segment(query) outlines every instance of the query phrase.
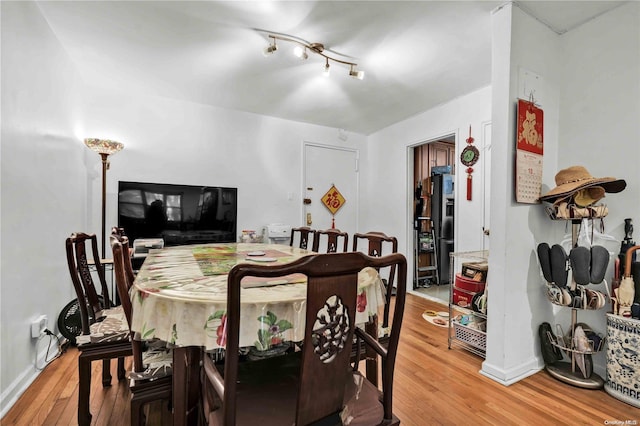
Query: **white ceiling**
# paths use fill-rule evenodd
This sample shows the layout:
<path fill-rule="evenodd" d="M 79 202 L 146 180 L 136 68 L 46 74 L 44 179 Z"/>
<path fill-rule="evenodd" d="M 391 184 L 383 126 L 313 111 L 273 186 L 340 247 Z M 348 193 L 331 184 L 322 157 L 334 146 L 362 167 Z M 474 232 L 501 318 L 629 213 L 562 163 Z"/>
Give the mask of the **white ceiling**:
<path fill-rule="evenodd" d="M 69 2 L 39 1 L 39 8 L 87 83 L 131 92 L 190 101 L 322 125 L 368 134 L 489 84 L 491 76 L 491 12 L 504 1 L 307 1 L 261 2 L 239 1 L 73 1 Z M 623 3 L 619 1 L 524 1 L 516 3 L 522 9 L 561 34 Z M 349 78 L 347 67 L 333 63 L 330 78 L 323 77 L 324 59 L 313 54 L 304 62 L 289 53 L 295 45 L 280 41 L 278 52 L 266 58 L 261 52 L 268 43 L 267 36 L 255 28 L 293 35 L 350 56 L 366 74 L 364 80 Z"/>

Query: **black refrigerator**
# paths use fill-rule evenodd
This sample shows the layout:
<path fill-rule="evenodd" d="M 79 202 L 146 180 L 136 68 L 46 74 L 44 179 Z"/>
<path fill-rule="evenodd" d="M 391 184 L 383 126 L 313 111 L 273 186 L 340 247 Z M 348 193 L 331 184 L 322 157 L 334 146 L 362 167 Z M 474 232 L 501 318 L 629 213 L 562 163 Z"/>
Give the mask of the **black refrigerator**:
<path fill-rule="evenodd" d="M 438 268 L 439 284 L 446 284 L 450 283 L 449 270 L 449 255 L 453 251 L 454 241 L 454 175 L 447 173 L 432 172 L 431 181 L 432 185 L 431 196 L 431 217 L 433 221 L 435 242 L 437 244 Z"/>

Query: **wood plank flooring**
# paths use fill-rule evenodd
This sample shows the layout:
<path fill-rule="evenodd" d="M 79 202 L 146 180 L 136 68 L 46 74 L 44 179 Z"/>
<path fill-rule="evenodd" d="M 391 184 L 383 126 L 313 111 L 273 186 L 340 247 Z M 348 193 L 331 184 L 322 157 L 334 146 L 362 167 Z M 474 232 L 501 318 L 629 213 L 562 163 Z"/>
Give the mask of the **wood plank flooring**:
<path fill-rule="evenodd" d="M 408 295 L 394 382 L 394 411 L 404 426 L 439 425 L 608 425 L 640 425 L 640 409 L 619 401 L 601 390 L 587 390 L 564 384 L 541 372 L 508 387 L 499 384 L 479 374 L 482 359 L 460 348 L 447 349 L 447 329 L 434 326 L 423 320 L 421 314 L 425 309 L 446 310 L 443 306 L 416 296 Z M 3 425 L 78 425 L 76 416 L 78 384 L 77 365 L 78 350 L 70 348 L 65 354 L 50 364 L 22 396 L 0 422 Z M 101 384 L 101 363 L 93 362 L 91 398 L 92 425 L 125 425 L 130 423 L 129 400 L 130 395 L 125 381 L 119 383 L 114 379 L 113 386 L 104 389 Z M 170 424 L 170 417 L 165 407 L 157 405 L 149 417 L 149 424 L 160 425 Z M 112 373 L 115 378 L 115 362 L 112 362 Z M 130 368 L 130 359 L 126 365 Z"/>

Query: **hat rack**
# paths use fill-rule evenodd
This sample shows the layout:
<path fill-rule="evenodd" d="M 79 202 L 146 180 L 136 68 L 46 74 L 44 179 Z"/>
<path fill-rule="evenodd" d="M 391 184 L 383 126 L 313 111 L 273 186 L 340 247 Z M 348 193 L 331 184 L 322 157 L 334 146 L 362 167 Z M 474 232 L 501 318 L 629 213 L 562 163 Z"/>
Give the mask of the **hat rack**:
<path fill-rule="evenodd" d="M 547 329 L 546 336 L 549 343 L 560 350 L 569 360 L 547 361 L 545 369 L 552 377 L 571 385 L 587 389 L 601 389 L 605 387 L 605 380 L 593 371 L 593 361 L 585 358 L 602 350 L 607 339 L 590 331 L 590 336 L 581 333 L 577 336 L 578 310 L 597 310 L 608 306 L 611 296 L 606 280 L 603 281 L 607 295 L 578 285 L 572 270 L 571 280 L 560 288 L 552 289 L 547 282 L 547 296 L 552 304 L 571 308 L 571 327 L 569 335 L 564 335 L 561 325 L 556 324 L 556 335 Z M 538 201 L 551 204 L 545 207 L 545 212 L 551 220 L 564 220 L 571 223 L 571 248 L 576 247 L 583 219 L 593 220 L 600 219 L 601 227 L 604 227 L 604 218 L 608 213 L 607 205 L 599 201 L 608 193 L 618 193 L 626 188 L 625 180 L 612 177 L 593 177 L 584 166 L 571 166 L 559 171 L 555 176 L 556 187 L 540 197 Z M 573 300 L 567 305 L 563 294 L 562 303 L 556 303 L 554 290 L 567 291 Z M 565 265 L 565 273 L 571 268 L 568 258 Z M 598 299 L 587 302 L 587 292 L 592 299 L 595 295 Z M 575 300 L 579 294 L 583 300 Z"/>
<path fill-rule="evenodd" d="M 577 361 L 580 356 L 584 357 L 602 350 L 603 344 L 595 345 L 591 344 L 590 350 L 579 350 L 573 346 L 575 334 L 575 330 L 578 323 L 577 318 L 579 308 L 571 307 L 571 328 L 569 346 L 562 335 L 561 344 L 556 336 L 548 336 L 552 345 L 559 347 L 570 358 L 570 362 L 561 361 L 553 364 L 549 364 L 545 366 L 546 371 L 553 377 L 570 385 L 587 389 L 602 389 L 604 386 L 604 380 L 597 374 L 593 372 L 587 377 L 578 369 Z M 577 244 L 578 236 L 582 218 L 578 219 L 572 219 L 572 247 Z M 571 281 L 569 285 L 572 292 L 575 292 L 577 285 L 572 273 Z M 556 325 L 557 329 L 561 325 Z"/>
<path fill-rule="evenodd" d="M 570 220 L 593 219 L 602 219 L 608 215 L 608 208 L 606 204 L 602 203 L 603 204 L 594 205 L 586 207 L 580 207 L 573 204 L 567 204 L 568 217 L 562 217 L 563 215 L 560 210 L 561 206 L 560 204 L 549 205 L 545 206 L 545 212 L 551 220 Z"/>

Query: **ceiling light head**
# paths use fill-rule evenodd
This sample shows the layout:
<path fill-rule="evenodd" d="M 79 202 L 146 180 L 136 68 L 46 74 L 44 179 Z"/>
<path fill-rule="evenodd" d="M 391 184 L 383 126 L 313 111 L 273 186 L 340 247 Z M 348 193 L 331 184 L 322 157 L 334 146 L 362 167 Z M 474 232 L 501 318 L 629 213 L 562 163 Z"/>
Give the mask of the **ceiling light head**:
<path fill-rule="evenodd" d="M 306 47 L 296 46 L 294 49 L 294 55 L 303 60 L 304 60 L 308 59 L 308 55 L 306 49 Z"/>
<path fill-rule="evenodd" d="M 266 56 L 268 56 L 274 53 L 277 49 L 275 38 L 270 38 L 273 40 L 272 41 L 268 46 L 264 48 L 263 53 Z"/>
<path fill-rule="evenodd" d="M 355 70 L 356 64 L 352 64 L 350 67 L 349 75 L 352 77 L 357 78 L 355 79 L 363 80 L 364 76 L 364 71 L 359 71 Z"/>

